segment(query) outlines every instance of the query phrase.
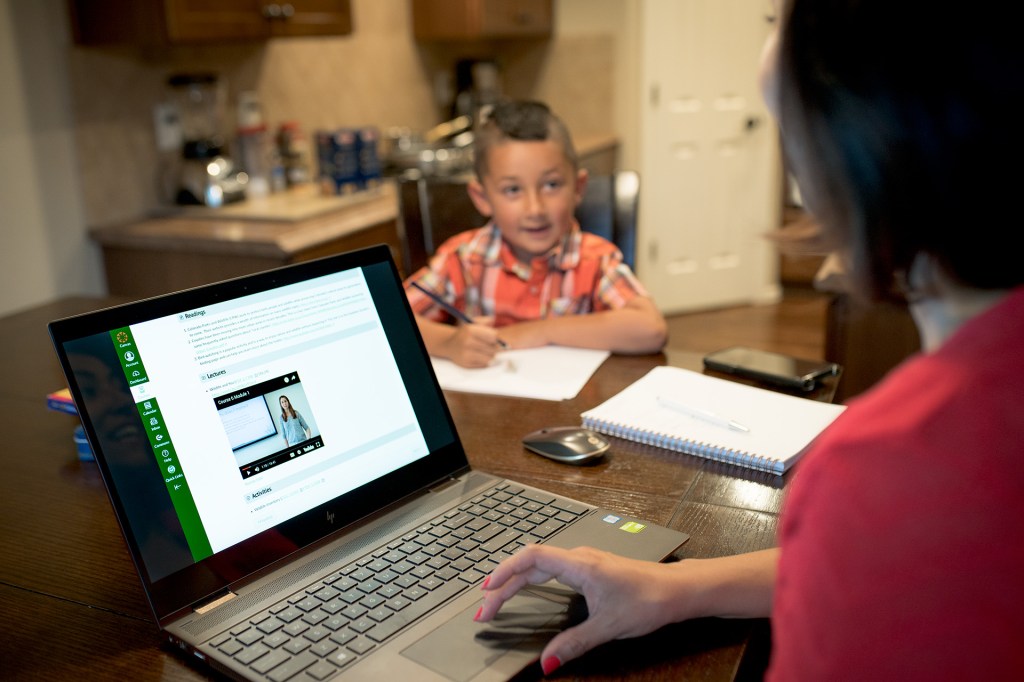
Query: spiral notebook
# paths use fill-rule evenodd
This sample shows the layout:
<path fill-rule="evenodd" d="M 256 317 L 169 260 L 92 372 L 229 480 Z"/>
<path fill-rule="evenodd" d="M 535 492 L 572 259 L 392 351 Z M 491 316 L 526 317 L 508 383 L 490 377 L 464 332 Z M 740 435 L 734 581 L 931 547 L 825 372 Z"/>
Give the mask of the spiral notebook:
<path fill-rule="evenodd" d="M 646 375 L 610 399 L 581 415 L 584 426 L 609 435 L 708 459 L 779 474 L 785 472 L 799 457 L 809 443 L 840 415 L 846 406 L 814 401 L 709 376 L 681 368 L 662 366 L 653 369 Z"/>

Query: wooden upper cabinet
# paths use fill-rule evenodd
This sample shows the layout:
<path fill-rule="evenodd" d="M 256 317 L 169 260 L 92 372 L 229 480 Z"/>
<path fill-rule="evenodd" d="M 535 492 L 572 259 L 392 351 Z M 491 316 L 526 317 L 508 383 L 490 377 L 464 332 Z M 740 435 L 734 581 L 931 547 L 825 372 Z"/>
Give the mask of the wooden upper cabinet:
<path fill-rule="evenodd" d="M 271 37 L 296 36 L 317 36 L 346 35 L 352 32 L 350 0 L 294 0 L 290 2 L 261 2 L 263 15 L 270 19 Z"/>
<path fill-rule="evenodd" d="M 412 16 L 415 38 L 427 41 L 483 40 L 490 39 L 550 37 L 553 29 L 553 0 L 412 0 Z"/>
<path fill-rule="evenodd" d="M 252 0 L 217 0 L 213 2 L 202 0 L 162 0 L 166 31 L 168 43 L 208 42 L 222 40 L 263 39 L 269 37 L 270 21 L 264 15 L 259 3 Z M 88 4 L 94 0 L 83 0 Z"/>
<path fill-rule="evenodd" d="M 272 37 L 346 35 L 352 32 L 351 0 L 292 0 L 285 2 L 271 2 L 264 0 L 68 0 L 75 40 L 80 45 L 139 44 L 171 45 L 254 40 L 264 40 Z"/>

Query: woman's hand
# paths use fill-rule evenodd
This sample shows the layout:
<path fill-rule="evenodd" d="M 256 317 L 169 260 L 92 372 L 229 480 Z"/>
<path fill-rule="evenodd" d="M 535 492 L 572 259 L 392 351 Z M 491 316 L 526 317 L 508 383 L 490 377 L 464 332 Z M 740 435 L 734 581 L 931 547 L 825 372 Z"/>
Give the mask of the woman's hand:
<path fill-rule="evenodd" d="M 540 661 L 545 674 L 605 642 L 647 634 L 667 624 L 697 617 L 767 617 L 770 612 L 779 553 L 777 548 L 712 559 L 692 559 L 666 564 L 634 560 L 587 547 L 568 550 L 542 545 L 528 545 L 495 568 L 483 584 L 484 602 L 474 619 L 482 622 L 491 620 L 505 602 L 526 586 L 544 583 L 552 579 L 571 588 L 584 597 L 589 615 L 585 621 L 556 635 L 543 649 Z"/>
<path fill-rule="evenodd" d="M 681 588 L 674 569 L 678 566 L 628 559 L 591 548 L 568 550 L 540 545 L 528 545 L 498 566 L 484 583 L 484 603 L 474 619 L 481 622 L 492 620 L 504 602 L 528 585 L 539 584 L 554 579 L 578 592 L 585 598 L 589 614 L 585 621 L 556 635 L 543 650 L 540 661 L 545 674 L 605 642 L 647 634 L 676 619 L 673 607 Z"/>

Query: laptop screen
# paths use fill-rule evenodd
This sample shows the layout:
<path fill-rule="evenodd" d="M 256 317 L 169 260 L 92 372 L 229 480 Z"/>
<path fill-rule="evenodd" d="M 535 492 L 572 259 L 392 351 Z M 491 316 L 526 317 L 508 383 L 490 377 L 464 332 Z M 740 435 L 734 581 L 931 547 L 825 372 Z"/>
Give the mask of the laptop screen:
<path fill-rule="evenodd" d="M 50 330 L 137 564 L 155 590 L 183 590 L 197 599 L 425 485 L 458 471 L 467 464 L 386 247 L 373 248 L 55 322 Z"/>

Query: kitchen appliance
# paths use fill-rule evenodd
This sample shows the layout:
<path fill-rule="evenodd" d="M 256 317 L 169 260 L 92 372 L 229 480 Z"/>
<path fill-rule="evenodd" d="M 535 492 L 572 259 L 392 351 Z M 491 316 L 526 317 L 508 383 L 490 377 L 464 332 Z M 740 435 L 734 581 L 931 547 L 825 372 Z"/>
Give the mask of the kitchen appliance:
<path fill-rule="evenodd" d="M 244 199 L 248 176 L 237 169 L 225 150 L 225 139 L 222 132 L 223 110 L 223 91 L 216 75 L 209 73 L 183 73 L 170 76 L 168 81 L 178 113 L 183 137 L 182 155 L 175 203 L 189 205 L 203 205 L 214 207 Z"/>
<path fill-rule="evenodd" d="M 240 168 L 248 177 L 246 192 L 247 197 L 263 197 L 270 193 L 274 158 L 262 109 L 257 93 L 253 91 L 245 91 L 238 94 L 235 148 Z"/>
<path fill-rule="evenodd" d="M 426 177 L 459 176 L 472 172 L 473 163 L 473 125 L 482 107 L 494 104 L 502 98 L 501 68 L 495 59 L 462 59 L 455 64 L 456 97 L 451 101 L 452 118 L 423 133 L 402 128 L 390 128 L 384 135 L 384 171 L 386 175 L 409 179 Z"/>
<path fill-rule="evenodd" d="M 422 134 L 403 128 L 392 128 L 386 131 L 384 137 L 384 171 L 385 175 L 412 178 L 428 176 L 456 176 L 472 170 L 472 118 L 466 114 L 437 125 Z"/>
<path fill-rule="evenodd" d="M 455 66 L 456 94 L 452 112 L 454 116 L 468 115 L 475 118 L 481 107 L 495 104 L 502 96 L 501 70 L 495 59 L 464 59 L 458 61 Z"/>

